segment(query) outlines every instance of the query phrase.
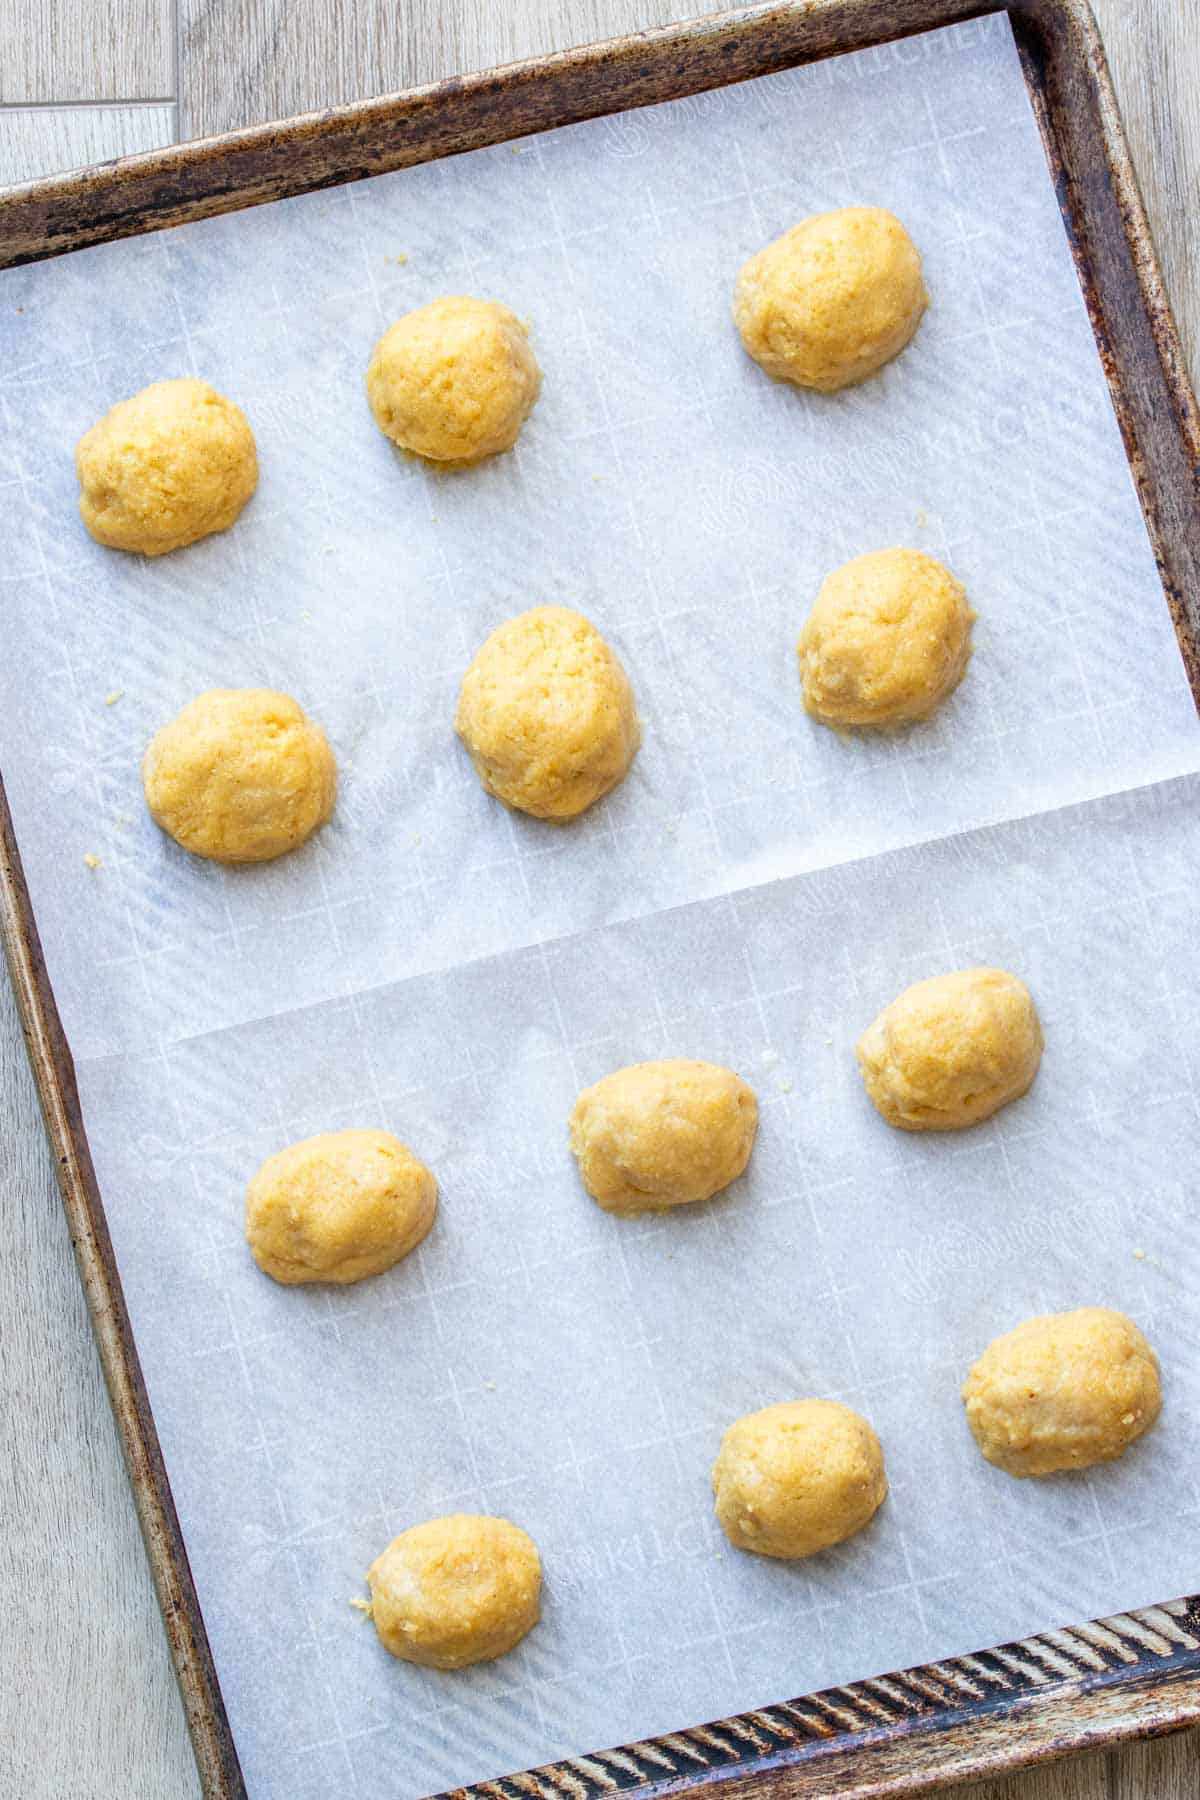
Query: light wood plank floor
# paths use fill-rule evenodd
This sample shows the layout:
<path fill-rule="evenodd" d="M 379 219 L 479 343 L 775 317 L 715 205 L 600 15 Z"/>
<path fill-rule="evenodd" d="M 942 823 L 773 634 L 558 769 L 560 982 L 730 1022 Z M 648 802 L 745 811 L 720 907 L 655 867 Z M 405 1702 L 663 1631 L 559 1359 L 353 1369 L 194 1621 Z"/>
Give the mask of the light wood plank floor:
<path fill-rule="evenodd" d="M 4 1396 L 0 1488 L 0 1795 L 27 1800 L 190 1800 L 198 1788 L 10 995 L 0 981 L 0 1213 L 6 1254 L 0 1260 L 0 1367 Z M 702 0 L 412 0 L 403 8 L 373 0 L 12 0 L 0 17 L 0 184 L 168 141 L 340 101 L 690 14 Z M 1195 378 L 1200 368 L 1200 13 L 1186 0 L 1095 0 L 1162 260 Z M 1067 1764 L 970 1791 L 982 1800 L 1196 1800 L 1200 1793 L 1200 1734 Z"/>

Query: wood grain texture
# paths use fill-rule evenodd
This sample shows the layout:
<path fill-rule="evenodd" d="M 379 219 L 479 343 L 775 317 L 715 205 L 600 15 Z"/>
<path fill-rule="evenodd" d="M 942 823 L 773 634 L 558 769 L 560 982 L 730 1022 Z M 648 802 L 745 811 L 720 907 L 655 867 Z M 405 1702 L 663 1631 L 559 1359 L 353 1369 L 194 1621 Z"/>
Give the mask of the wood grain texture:
<path fill-rule="evenodd" d="M 1194 384 L 1200 379 L 1200 44 L 1200 12 L 1185 0 L 1091 0 L 1102 31 L 1135 165 Z"/>
<path fill-rule="evenodd" d="M 169 143 L 176 138 L 176 111 L 173 103 L 118 106 L 62 108 L 49 107 L 0 109 L 0 186 L 26 181 L 45 174 L 72 169 Z"/>
<path fill-rule="evenodd" d="M 174 95 L 175 65 L 175 16 L 172 0 L 24 0 L 6 0 L 0 11 L 0 100 L 1 104 L 119 100 L 160 100 Z"/>
<path fill-rule="evenodd" d="M 701 0 L 523 0 L 497 5 L 494 0 L 423 0 L 400 6 L 390 0 L 179 0 L 182 53 L 181 136 L 197 136 L 380 93 L 694 15 Z"/>
<path fill-rule="evenodd" d="M 0 1684 L 0 1792 L 32 1800 L 82 1800 L 131 1793 L 190 1800 L 198 1793 L 158 1618 L 11 1002 L 0 996 L 0 1192 L 9 1254 L 0 1265 L 0 1358 L 5 1392 L 0 1549 L 0 1665 L 21 1670 L 21 1680 Z M 507 0 L 410 0 L 402 7 L 369 0 L 181 0 L 181 135 L 205 133 L 687 15 L 691 0 Z M 1200 23 L 1184 0 L 1094 0 L 1148 208 L 1194 377 L 1200 374 Z M 153 0 L 17 0 L 0 31 L 0 99 L 26 101 L 165 95 L 174 90 L 169 9 Z M 977 1800 L 1193 1800 L 1200 1791 L 1200 1733 L 970 1788 Z M 97 121 L 80 112 L 75 138 L 68 120 L 55 115 L 47 154 L 64 167 L 90 159 Z M 70 1620 L 43 1600 L 51 1592 L 71 1596 Z M 4 153 L 6 119 L 0 112 L 0 159 Z M 10 129 L 8 143 L 35 141 Z"/>
<path fill-rule="evenodd" d="M 16 1800 L 90 1800 L 133 1794 L 189 1800 L 200 1793 L 161 1621 L 152 1588 L 11 992 L 0 975 L 0 1210 L 5 1254 L 0 1259 L 0 1430 L 0 1664 L 9 1672 L 0 1684 L 0 1794 Z"/>

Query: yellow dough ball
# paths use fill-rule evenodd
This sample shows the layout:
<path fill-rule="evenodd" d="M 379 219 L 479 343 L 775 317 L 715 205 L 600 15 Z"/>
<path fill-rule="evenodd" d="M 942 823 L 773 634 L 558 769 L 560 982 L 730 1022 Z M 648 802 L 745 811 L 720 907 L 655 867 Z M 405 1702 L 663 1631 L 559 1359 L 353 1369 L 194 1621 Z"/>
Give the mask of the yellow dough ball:
<path fill-rule="evenodd" d="M 1155 1424 L 1162 1408 L 1158 1359 L 1138 1327 L 1122 1312 L 1101 1308 L 1084 1308 L 1032 1318 L 992 1341 L 972 1369 L 962 1389 L 969 1425 L 985 1459 L 1015 1477 L 1036 1477 L 1114 1460 Z"/>
<path fill-rule="evenodd" d="M 257 1265 L 280 1284 L 293 1285 L 319 1281 L 346 1285 L 382 1272 L 409 1254 L 428 1235 L 436 1213 L 437 1183 L 431 1172 L 397 1137 L 378 1129 L 352 1129 L 316 1135 L 288 1147 L 265 1160 L 248 1186 L 245 1220 L 246 1238 Z"/>
<path fill-rule="evenodd" d="M 506 1519 L 490 1516 L 457 1514 L 417 1524 L 394 1539 L 367 1571 L 373 1620 L 381 1642 L 394 1657 L 444 1671 L 498 1658 L 514 1648 L 540 1619 L 541 1564 L 538 1549 L 526 1532 Z"/>
<path fill-rule="evenodd" d="M 156 823 L 190 853 L 222 862 L 241 863 L 269 860 L 297 848 L 332 815 L 338 780 L 335 761 L 325 735 L 290 696 L 267 689 L 217 689 L 201 694 L 155 735 L 144 754 L 142 774 L 147 806 Z"/>
<path fill-rule="evenodd" d="M 754 1091 L 733 1071 L 700 1060 L 670 1059 L 632 1065 L 610 1074 L 580 1094 L 570 1117 L 570 1142 L 585 1188 L 604 1210 L 627 1216 L 705 1200 L 737 1179 L 747 1166 L 757 1130 L 758 1110 Z"/>
<path fill-rule="evenodd" d="M 808 217 L 748 260 L 739 273 L 732 312 L 746 350 L 772 377 L 830 393 L 868 378 L 899 353 L 914 335 L 928 302 L 919 254 L 901 222 L 884 209 L 858 206 Z"/>
<path fill-rule="evenodd" d="M 620 781 L 629 768 L 640 742 L 640 727 L 630 683 L 616 654 L 587 618 L 565 607 L 549 606 L 529 610 L 497 628 L 481 646 L 462 680 L 455 723 L 484 787 L 508 805 L 543 819 L 564 820 L 578 815 Z"/>
<path fill-rule="evenodd" d="M 470 464 L 512 447 L 540 392 L 541 372 L 529 346 L 527 326 L 505 305 L 463 296 L 447 296 L 409 313 L 394 323 L 374 347 L 366 378 L 369 403 L 380 430 L 399 446 L 437 463 Z"/>
<path fill-rule="evenodd" d="M 872 1426 L 853 1410 L 834 1402 L 812 1399 L 774 1404 L 738 1419 L 724 1434 L 712 1473 L 717 1518 L 727 1538 L 737 1548 L 780 1559 L 801 1559 L 845 1540 L 868 1524 L 888 1493 L 882 1448 Z"/>
<path fill-rule="evenodd" d="M 865 1091 L 888 1124 L 909 1131 L 960 1129 L 984 1119 L 1029 1090 L 1039 1067 L 1044 1039 L 1034 1002 L 1025 984 L 1009 972 L 992 968 L 972 968 L 918 982 L 901 993 L 869 1026 L 856 1046 Z"/>
<path fill-rule="evenodd" d="M 185 378 L 156 382 L 116 405 L 80 439 L 76 453 L 81 515 L 88 532 L 103 545 L 150 556 L 164 554 L 231 526 L 256 489 L 258 474 L 255 440 L 242 410 L 202 380 Z"/>
<path fill-rule="evenodd" d="M 890 728 L 926 718 L 963 678 L 971 652 L 971 627 L 975 617 L 960 583 L 943 564 L 918 550 L 896 547 L 859 556 L 832 572 L 824 581 L 799 637 L 798 650 L 804 705 L 812 716 L 829 726 Z"/>

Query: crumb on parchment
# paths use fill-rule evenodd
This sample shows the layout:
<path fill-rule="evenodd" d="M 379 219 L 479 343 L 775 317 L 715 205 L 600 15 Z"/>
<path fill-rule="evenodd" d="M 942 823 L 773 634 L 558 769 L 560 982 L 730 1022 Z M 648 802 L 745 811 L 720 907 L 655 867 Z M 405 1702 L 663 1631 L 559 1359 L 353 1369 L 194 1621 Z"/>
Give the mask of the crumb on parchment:
<path fill-rule="evenodd" d="M 84 853 L 83 860 L 86 866 L 91 870 L 95 870 L 101 867 L 101 859 L 92 853 Z"/>
<path fill-rule="evenodd" d="M 124 694 L 124 690 L 117 689 L 112 691 L 105 696 L 104 703 L 106 707 L 110 707 L 114 705 L 122 699 Z"/>
<path fill-rule="evenodd" d="M 367 1618 L 373 1618 L 373 1610 L 371 1602 L 358 1596 L 350 1598 L 349 1605 Z"/>

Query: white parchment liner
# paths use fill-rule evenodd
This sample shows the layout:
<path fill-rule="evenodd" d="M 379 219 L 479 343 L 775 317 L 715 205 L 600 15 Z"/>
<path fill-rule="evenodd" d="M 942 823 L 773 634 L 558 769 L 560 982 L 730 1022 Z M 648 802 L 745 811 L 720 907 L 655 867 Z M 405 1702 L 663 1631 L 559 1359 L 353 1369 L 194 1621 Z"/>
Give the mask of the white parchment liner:
<path fill-rule="evenodd" d="M 1195 1001 L 1188 887 L 1196 866 L 1199 735 L 1006 21 L 996 17 L 901 45 L 0 275 L 0 475 L 6 524 L 0 758 L 161 1438 L 237 1743 L 254 1797 L 416 1795 L 1174 1593 L 1194 1582 L 1197 1330 L 1181 1300 L 1195 1284 Z M 640 697 L 646 744 L 624 786 L 566 831 L 510 816 L 481 793 L 450 728 L 458 677 L 478 641 L 504 616 L 547 599 L 580 607 L 619 646 Z M 876 382 L 829 400 L 771 385 L 740 351 L 727 310 L 743 257 L 804 213 L 855 200 L 894 207 L 921 246 L 934 304 L 912 348 Z M 144 817 L 137 763 L 152 730 L 208 685 L 285 687 L 331 730 L 344 778 L 335 824 L 277 866 L 231 872 L 184 857 Z M 1016 1485 L 977 1459 L 955 1389 L 987 1338 L 1031 1311 L 1086 1302 L 1128 1306 L 1160 1348 L 1168 1387 L 1164 1426 L 1118 1466 L 1073 1480 Z M 947 558 L 980 612 L 969 678 L 931 726 L 878 743 L 823 733 L 800 710 L 793 641 L 821 576 L 851 553 L 902 541 Z M 260 444 L 262 488 L 233 532 L 144 563 L 93 546 L 76 517 L 73 442 L 109 404 L 152 379 L 195 370 L 245 405 Z M 438 1171 L 444 1200 L 436 1233 L 400 1270 L 346 1293 L 280 1291 L 256 1273 L 239 1238 L 243 1184 L 263 1155 L 304 1132 L 360 1122 L 397 1129 Z M 747 1181 L 687 1216 L 634 1225 L 602 1216 L 579 1191 L 564 1142 L 576 1088 L 625 1060 L 668 1053 L 728 1060 L 759 1089 L 764 1125 Z M 1011 965 L 1032 983 L 1047 1027 L 1047 1061 L 1031 1096 L 975 1133 L 925 1141 L 889 1133 L 860 1094 L 851 1044 L 876 1009 L 916 976 L 980 960 Z M 546 389 L 516 453 L 468 475 L 439 476 L 398 456 L 373 428 L 361 388 L 371 342 L 392 316 L 448 290 L 498 296 L 529 318 Z M 746 1408 L 801 1393 L 835 1394 L 868 1412 L 885 1438 L 893 1495 L 870 1532 L 795 1569 L 733 1554 L 714 1531 L 706 1475 L 723 1425 Z M 348 1604 L 372 1555 L 407 1522 L 452 1508 L 508 1512 L 538 1537 L 548 1576 L 544 1624 L 504 1663 L 449 1677 L 394 1664 Z"/>

